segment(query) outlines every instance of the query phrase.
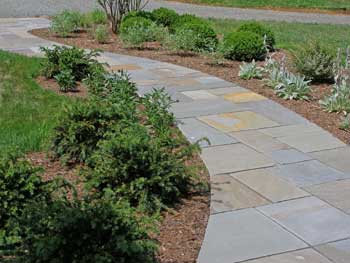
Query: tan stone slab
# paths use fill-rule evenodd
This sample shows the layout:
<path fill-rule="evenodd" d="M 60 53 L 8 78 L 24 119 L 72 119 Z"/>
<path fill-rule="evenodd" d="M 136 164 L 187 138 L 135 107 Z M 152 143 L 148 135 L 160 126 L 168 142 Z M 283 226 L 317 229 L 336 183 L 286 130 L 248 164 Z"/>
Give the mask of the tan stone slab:
<path fill-rule="evenodd" d="M 255 207 L 271 203 L 269 201 L 247 187 L 238 181 L 234 179 L 228 175 L 219 175 L 212 177 L 211 188 L 211 214 L 216 213 L 229 211 L 239 209 Z"/>
<path fill-rule="evenodd" d="M 266 257 L 254 260 L 247 261 L 246 263 L 333 263 L 325 257 L 319 253 L 312 249 L 303 249 L 305 250 L 300 250 L 296 251 L 268 257 Z"/>
<path fill-rule="evenodd" d="M 212 94 L 207 91 L 203 90 L 196 90 L 194 91 L 188 91 L 182 92 L 184 95 L 194 100 L 212 99 L 217 99 L 218 97 Z"/>
<path fill-rule="evenodd" d="M 264 128 L 278 126 L 279 124 L 265 117 L 254 112 L 248 111 L 243 111 L 245 112 L 226 113 L 201 117 L 199 119 L 204 122 L 213 127 L 224 132 L 231 132 L 245 130 Z"/>
<path fill-rule="evenodd" d="M 337 181 L 304 188 L 305 190 L 334 206 L 340 209 L 349 214 L 350 214 L 350 180 L 341 180 Z"/>
<path fill-rule="evenodd" d="M 257 150 L 264 153 L 270 153 L 277 150 L 280 150 L 289 148 L 290 147 L 286 144 L 282 143 L 276 139 L 272 138 L 272 137 L 255 130 L 251 130 L 247 131 L 243 131 L 230 133 L 231 136 L 247 145 L 248 145 Z"/>
<path fill-rule="evenodd" d="M 237 93 L 232 93 L 224 95 L 223 98 L 226 100 L 231 101 L 235 103 L 240 103 L 265 100 L 268 98 L 264 98 L 266 97 L 260 95 L 253 92 L 239 92 Z"/>
<path fill-rule="evenodd" d="M 274 174 L 274 169 L 268 168 L 266 169 L 259 169 L 241 172 L 231 174 L 231 176 L 235 178 L 252 189 L 273 202 L 278 202 L 298 198 L 307 196 L 311 195 L 297 187 L 290 182 L 286 181 Z"/>
<path fill-rule="evenodd" d="M 127 71 L 140 70 L 143 68 L 139 66 L 134 64 L 125 64 L 123 65 L 114 65 L 110 67 L 109 68 L 110 71 L 120 71 L 122 70 Z"/>
<path fill-rule="evenodd" d="M 190 85 L 195 85 L 200 84 L 199 82 L 192 78 L 186 78 L 182 79 L 174 78 L 170 78 L 166 80 L 168 85 L 185 86 Z"/>

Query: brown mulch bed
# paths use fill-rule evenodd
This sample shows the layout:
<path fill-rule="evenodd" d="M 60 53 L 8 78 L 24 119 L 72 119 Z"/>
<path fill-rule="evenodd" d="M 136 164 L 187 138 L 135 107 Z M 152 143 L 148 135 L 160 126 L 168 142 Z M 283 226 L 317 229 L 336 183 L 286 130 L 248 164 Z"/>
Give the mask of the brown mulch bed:
<path fill-rule="evenodd" d="M 57 42 L 77 46 L 83 48 L 98 49 L 123 54 L 143 57 L 175 64 L 198 70 L 238 84 L 257 93 L 267 97 L 292 110 L 303 116 L 307 119 L 328 131 L 346 143 L 350 142 L 350 132 L 339 129 L 339 123 L 342 118 L 342 114 L 330 113 L 324 112 L 318 102 L 326 94 L 330 92 L 330 85 L 312 85 L 312 100 L 308 102 L 306 101 L 287 101 L 282 99 L 275 95 L 273 90 L 264 86 L 262 80 L 241 80 L 238 76 L 240 62 L 234 61 L 225 61 L 223 65 L 216 65 L 212 63 L 212 59 L 204 56 L 195 54 L 190 56 L 179 55 L 159 48 L 155 45 L 148 45 L 146 49 L 130 49 L 124 48 L 118 36 L 111 34 L 108 44 L 99 44 L 93 39 L 89 33 L 85 32 L 81 32 L 76 34 L 72 34 L 70 38 L 61 38 L 52 34 L 46 29 L 40 29 L 31 31 L 34 35 Z"/>
<path fill-rule="evenodd" d="M 183 199 L 181 203 L 174 208 L 168 211 L 163 213 L 163 219 L 160 226 L 160 233 L 156 238 L 160 245 L 159 253 L 157 257 L 159 263 L 195 263 L 198 255 L 204 236 L 209 216 L 210 195 L 206 194 L 194 194 L 187 199 Z M 71 183 L 77 186 L 78 193 L 82 193 L 83 187 L 79 173 L 80 166 L 65 166 L 58 160 L 54 160 L 45 153 L 31 153 L 26 156 L 33 164 L 45 168 L 42 176 L 44 180 L 51 180 L 58 176 L 62 177 Z M 194 161 L 194 165 L 200 165 L 201 169 L 199 175 L 204 182 L 209 182 L 209 175 L 199 156 Z"/>

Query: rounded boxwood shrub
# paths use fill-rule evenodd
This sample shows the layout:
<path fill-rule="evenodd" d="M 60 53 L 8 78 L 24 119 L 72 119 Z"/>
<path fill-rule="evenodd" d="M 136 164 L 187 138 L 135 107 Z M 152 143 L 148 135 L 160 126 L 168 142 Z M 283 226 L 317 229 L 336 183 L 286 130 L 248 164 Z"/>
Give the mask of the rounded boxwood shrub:
<path fill-rule="evenodd" d="M 179 15 L 173 10 L 166 8 L 163 7 L 153 10 L 153 14 L 154 20 L 157 24 L 162 25 L 166 27 L 168 27 L 172 25 L 176 22 L 179 17 Z"/>
<path fill-rule="evenodd" d="M 151 20 L 152 21 L 156 20 L 155 19 L 154 14 L 152 12 L 144 11 L 132 11 L 130 12 L 126 15 L 124 16 L 123 21 L 123 22 L 131 18 L 139 17 Z"/>
<path fill-rule="evenodd" d="M 233 60 L 243 61 L 260 60 L 264 58 L 266 54 L 266 50 L 264 46 L 262 38 L 258 35 L 254 33 L 250 32 L 233 32 L 224 37 L 222 45 L 221 50 L 225 58 Z"/>
<path fill-rule="evenodd" d="M 174 25 L 169 26 L 169 31 L 171 32 L 175 32 L 177 28 L 182 27 L 184 24 L 191 23 L 205 24 L 209 26 L 209 23 L 203 19 L 194 15 L 189 14 L 186 14 L 179 16 L 173 24 Z"/>
<path fill-rule="evenodd" d="M 269 49 L 270 50 L 274 50 L 275 42 L 275 36 L 273 32 L 269 29 L 265 27 L 261 24 L 257 22 L 252 22 L 248 23 L 245 23 L 240 26 L 237 31 L 240 32 L 251 32 L 255 33 L 263 38 L 266 36 L 266 43 Z"/>
<path fill-rule="evenodd" d="M 203 50 L 210 51 L 215 50 L 218 43 L 218 41 L 216 33 L 213 28 L 209 25 L 205 23 L 201 23 L 197 22 L 188 22 L 176 28 L 176 30 L 175 34 L 186 31 L 191 33 L 193 37 L 194 46 L 196 50 L 192 51 Z"/>

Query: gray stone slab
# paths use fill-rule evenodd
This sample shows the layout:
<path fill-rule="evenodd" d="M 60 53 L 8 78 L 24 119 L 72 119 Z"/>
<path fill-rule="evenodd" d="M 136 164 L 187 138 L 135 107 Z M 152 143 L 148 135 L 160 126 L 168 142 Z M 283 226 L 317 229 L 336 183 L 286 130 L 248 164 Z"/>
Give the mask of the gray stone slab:
<path fill-rule="evenodd" d="M 348 240 L 344 240 L 336 242 L 326 244 L 316 247 L 316 249 L 332 260 L 335 263 L 349 263 L 350 261 L 350 239 L 346 239 Z"/>
<path fill-rule="evenodd" d="M 246 209 L 237 211 L 217 214 L 210 217 L 206 234 L 198 259 L 198 263 L 232 263 L 285 252 L 303 248 L 307 245 L 301 241 L 278 225 L 253 209 Z"/>
<path fill-rule="evenodd" d="M 211 146 L 215 146 L 228 144 L 237 143 L 237 140 L 203 123 L 196 119 L 192 118 L 186 119 L 181 119 L 178 126 L 182 132 L 191 143 L 194 143 L 203 138 L 207 138 L 209 140 L 209 144 L 206 140 L 201 141 L 200 145 L 203 147 Z"/>
<path fill-rule="evenodd" d="M 262 154 L 257 152 L 250 148 L 242 144 L 238 143 L 239 144 L 235 144 L 204 148 L 202 152 L 202 158 L 206 165 L 211 175 L 230 173 L 246 170 L 267 167 L 273 166 L 274 162 L 270 159 Z"/>
<path fill-rule="evenodd" d="M 297 187 L 293 184 L 283 179 L 275 174 L 275 170 L 271 168 L 264 169 L 258 169 L 240 172 L 232 174 L 230 175 L 258 193 L 273 202 L 278 202 L 303 197 L 311 195 L 310 194 Z"/>
<path fill-rule="evenodd" d="M 317 159 L 326 164 L 333 167 L 338 170 L 346 173 L 350 173 L 350 147 L 346 147 L 342 148 L 338 148 L 336 149 L 317 152 L 312 153 L 312 156 L 316 159 Z"/>
<path fill-rule="evenodd" d="M 350 237 L 350 216 L 314 197 L 307 197 L 303 198 L 260 207 L 257 209 L 280 224 L 304 240 L 309 244 L 313 245 L 317 245 Z"/>
<path fill-rule="evenodd" d="M 331 261 L 313 249 L 302 249 L 304 250 L 300 250 L 281 254 L 262 258 L 254 260 L 248 261 L 245 262 L 248 263 L 332 263 Z"/>
<path fill-rule="evenodd" d="M 349 214 L 350 214 L 350 180 L 339 180 L 341 181 L 337 181 L 323 184 L 309 187 L 305 188 L 306 190 L 316 196 L 330 204 L 340 209 Z"/>
<path fill-rule="evenodd" d="M 291 164 L 279 166 L 280 167 L 276 168 L 278 175 L 279 175 L 297 185 L 297 186 L 304 187 L 320 184 L 337 180 L 350 178 L 348 174 L 343 173 L 325 165 L 315 160 Z"/>
<path fill-rule="evenodd" d="M 282 149 L 280 150 L 276 150 L 271 152 L 270 155 L 272 158 L 273 159 L 280 164 L 287 164 L 294 163 L 311 160 L 313 159 L 312 157 L 306 154 L 301 152 L 294 149 Z"/>
<path fill-rule="evenodd" d="M 271 100 L 261 100 L 263 101 L 258 101 L 242 103 L 245 106 L 249 107 L 254 111 L 267 117 L 275 121 L 284 125 L 307 124 L 310 122 L 294 112 L 291 111 L 277 103 Z"/>
<path fill-rule="evenodd" d="M 219 213 L 224 212 L 231 211 L 239 209 L 255 207 L 269 204 L 270 202 L 266 199 L 257 193 L 235 179 L 228 175 L 218 175 L 211 178 L 211 214 Z"/>
<path fill-rule="evenodd" d="M 223 96 L 223 95 L 232 93 L 237 92 L 246 92 L 250 91 L 242 87 L 238 86 L 234 86 L 235 84 L 232 83 L 233 86 L 230 87 L 220 88 L 213 89 L 207 90 L 209 92 L 214 95 L 219 96 Z"/>
<path fill-rule="evenodd" d="M 259 131 L 275 138 L 281 137 L 285 137 L 299 135 L 303 135 L 311 133 L 320 132 L 326 132 L 319 127 L 313 124 L 308 124 L 306 125 L 300 124 L 296 125 L 291 125 L 262 129 Z"/>
<path fill-rule="evenodd" d="M 265 153 L 269 153 L 282 149 L 287 149 L 289 146 L 283 143 L 282 143 L 276 139 L 271 137 L 256 130 L 248 130 L 250 131 L 246 131 L 234 132 L 230 133 L 231 136 L 236 139 L 260 152 Z"/>
<path fill-rule="evenodd" d="M 305 153 L 337 148 L 346 146 L 345 144 L 331 134 L 323 132 L 318 132 L 316 133 L 304 134 L 277 138 L 282 142 L 287 144 Z"/>
<path fill-rule="evenodd" d="M 211 114 L 215 114 L 233 112 L 245 110 L 245 108 L 223 100 L 224 99 L 218 99 L 214 100 L 199 100 L 191 102 L 185 103 L 176 103 L 172 105 L 171 111 L 175 114 L 177 118 L 183 118 L 203 116 Z"/>

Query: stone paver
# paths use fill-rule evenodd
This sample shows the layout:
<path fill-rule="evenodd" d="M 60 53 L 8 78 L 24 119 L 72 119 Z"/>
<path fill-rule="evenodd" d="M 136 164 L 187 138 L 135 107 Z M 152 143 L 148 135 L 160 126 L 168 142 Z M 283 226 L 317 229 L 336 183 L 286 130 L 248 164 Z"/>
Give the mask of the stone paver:
<path fill-rule="evenodd" d="M 198 119 L 214 127 L 215 128 L 224 132 L 231 132 L 244 130 L 264 128 L 269 127 L 278 126 L 279 124 L 263 116 L 250 111 L 241 111 L 243 112 L 230 113 L 226 113 L 215 115 L 205 116 Z"/>
<path fill-rule="evenodd" d="M 246 263 L 332 263 L 331 261 L 316 251 L 312 249 L 302 249 L 304 250 L 300 250 L 282 254 L 258 259 L 256 260 L 246 261 Z"/>
<path fill-rule="evenodd" d="M 211 213 L 213 214 L 221 212 L 225 212 L 234 210 L 238 209 L 255 207 L 269 204 L 270 202 L 260 195 L 238 181 L 228 175 L 218 175 L 211 178 Z"/>
<path fill-rule="evenodd" d="M 252 189 L 273 202 L 278 202 L 287 200 L 292 199 L 304 197 L 309 195 L 311 195 L 289 182 L 284 180 L 277 175 L 275 173 L 274 169 L 268 168 L 266 169 L 260 169 L 241 172 L 231 174 L 231 176 L 235 178 Z"/>
<path fill-rule="evenodd" d="M 290 181 L 296 185 L 301 187 L 305 187 L 320 184 L 337 180 L 350 178 L 350 175 L 343 173 L 325 165 L 315 160 L 311 160 L 313 161 L 309 161 L 291 164 L 281 166 L 277 168 L 278 174 L 284 178 Z"/>
<path fill-rule="evenodd" d="M 350 216 L 344 213 L 322 201 L 314 197 L 305 197 L 305 198 L 288 201 L 258 208 L 258 210 L 274 220 L 298 236 L 303 240 L 312 245 L 317 245 L 350 237 Z"/>
<path fill-rule="evenodd" d="M 253 209 L 246 209 L 237 211 L 217 214 L 210 217 L 204 242 L 198 259 L 198 263 L 233 263 L 279 253 L 303 248 L 307 245 L 285 230 L 277 224 L 270 220 Z"/>
<path fill-rule="evenodd" d="M 308 155 L 298 151 L 294 149 L 282 149 L 280 150 L 276 150 L 271 152 L 270 155 L 272 158 L 274 160 L 280 164 L 287 164 L 294 163 L 311 160 L 313 159 L 312 157 Z"/>
<path fill-rule="evenodd" d="M 329 258 L 335 263 L 349 263 L 350 261 L 350 239 L 346 239 L 348 240 L 344 240 L 336 242 L 326 244 L 316 247 L 316 249 L 325 255 Z"/>
<path fill-rule="evenodd" d="M 205 136 L 212 142 L 211 146 L 202 141 L 203 151 L 201 155 L 211 175 L 212 187 L 211 214 L 207 231 L 199 257 L 199 262 L 222 263 L 232 263 L 253 260 L 257 263 L 295 263 L 304 261 L 310 263 L 329 263 L 325 256 L 335 263 L 349 263 L 349 240 L 338 241 L 350 237 L 349 201 L 350 167 L 348 162 L 350 155 L 349 147 L 306 119 L 276 103 L 237 85 L 192 69 L 148 59 L 104 52 L 100 60 L 112 66 L 114 70 L 125 69 L 129 71 L 132 79 L 138 86 L 138 94 L 143 95 L 155 89 L 164 88 L 172 98 L 180 102 L 173 104 L 172 111 L 178 120 L 183 120 L 178 126 L 191 143 Z M 30 55 L 41 56 L 40 46 L 53 46 L 52 42 L 40 39 L 26 32 L 32 29 L 46 27 L 50 24 L 47 19 L 0 19 L 0 48 L 14 52 Z M 308 246 L 305 242 L 314 245 L 320 245 L 315 248 L 325 257 L 321 256 L 311 249 L 299 250 Z"/>
<path fill-rule="evenodd" d="M 350 180 L 340 180 L 342 181 L 337 181 L 323 184 L 304 188 L 307 190 L 307 191 L 323 200 L 332 205 L 340 209 L 349 214 L 350 214 Z"/>
<path fill-rule="evenodd" d="M 316 159 L 317 159 L 326 164 L 335 168 L 340 171 L 342 171 L 346 173 L 350 173 L 350 161 L 349 163 L 350 157 L 350 148 L 348 147 L 343 147 L 345 148 L 340 148 L 336 149 L 323 151 L 312 153 L 312 156 Z"/>
<path fill-rule="evenodd" d="M 235 172 L 252 169 L 267 167 L 274 165 L 273 161 L 267 157 L 242 144 L 232 144 L 230 145 L 218 146 L 214 147 L 204 148 L 202 153 L 202 157 L 211 175 L 230 173 Z"/>
<path fill-rule="evenodd" d="M 203 147 L 211 146 L 215 146 L 235 143 L 238 141 L 228 135 L 221 132 L 205 124 L 194 118 L 188 118 L 180 120 L 179 127 L 182 132 L 188 139 L 192 144 L 203 138 L 207 138 L 209 140 L 209 144 L 206 140 L 201 141 L 200 145 Z"/>

